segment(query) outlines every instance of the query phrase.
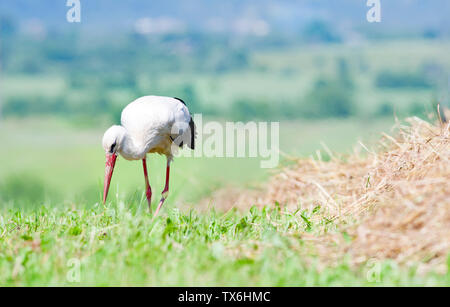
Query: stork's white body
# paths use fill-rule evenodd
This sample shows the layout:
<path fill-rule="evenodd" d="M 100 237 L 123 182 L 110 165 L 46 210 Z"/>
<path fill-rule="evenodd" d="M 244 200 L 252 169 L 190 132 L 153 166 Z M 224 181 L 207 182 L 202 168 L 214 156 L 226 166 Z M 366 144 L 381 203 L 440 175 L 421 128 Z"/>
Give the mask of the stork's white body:
<path fill-rule="evenodd" d="M 173 143 L 171 137 L 174 133 L 172 130 L 174 124 L 184 123 L 186 128 L 188 127 L 191 117 L 187 107 L 181 101 L 174 98 L 157 96 L 144 96 L 132 102 L 122 111 L 121 118 L 121 125 L 126 129 L 132 143 L 129 151 L 125 151 L 121 154 L 125 159 L 132 160 L 136 160 L 143 159 L 147 153 L 156 152 L 170 157 L 172 156 L 171 147 Z"/>
<path fill-rule="evenodd" d="M 145 96 L 135 100 L 126 106 L 122 112 L 121 117 L 121 125 L 125 130 L 125 135 L 123 141 L 118 149 L 119 153 L 127 160 L 139 160 L 145 158 L 147 153 L 157 153 L 166 155 L 170 159 L 172 159 L 172 152 L 173 138 L 176 138 L 179 133 L 174 133 L 177 131 L 183 133 L 183 129 L 188 127 L 191 120 L 191 116 L 187 107 L 182 101 L 171 97 L 153 96 Z M 173 127 L 176 122 L 176 128 Z"/>

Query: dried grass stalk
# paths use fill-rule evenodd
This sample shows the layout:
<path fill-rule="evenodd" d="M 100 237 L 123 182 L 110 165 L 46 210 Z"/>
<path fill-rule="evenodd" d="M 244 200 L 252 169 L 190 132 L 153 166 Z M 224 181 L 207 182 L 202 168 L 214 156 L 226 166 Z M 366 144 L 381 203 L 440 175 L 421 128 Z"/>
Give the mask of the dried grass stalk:
<path fill-rule="evenodd" d="M 315 251 L 324 260 L 334 260 L 348 253 L 352 262 L 356 265 L 372 258 L 381 259 L 394 259 L 405 264 L 420 262 L 425 269 L 435 264 L 445 270 L 445 260 L 450 251 L 450 124 L 438 124 L 434 125 L 415 117 L 407 119 L 408 125 L 397 125 L 395 136 L 383 134 L 377 154 L 369 150 L 367 155 L 354 154 L 344 160 L 334 157 L 328 162 L 311 159 L 297 159 L 294 166 L 286 167 L 272 177 L 262 189 L 245 191 L 237 189 L 225 189 L 217 191 L 208 202 L 212 202 L 216 208 L 227 210 L 233 207 L 246 209 L 253 205 L 260 206 L 279 204 L 293 210 L 300 206 L 304 208 L 312 208 L 320 204 L 322 217 L 332 218 L 340 225 L 340 231 L 345 230 L 352 239 L 350 243 L 346 242 L 339 233 L 319 235 L 311 239 L 311 235 L 305 233 L 302 238 L 314 241 Z M 350 224 L 342 222 L 351 220 L 355 222 Z"/>

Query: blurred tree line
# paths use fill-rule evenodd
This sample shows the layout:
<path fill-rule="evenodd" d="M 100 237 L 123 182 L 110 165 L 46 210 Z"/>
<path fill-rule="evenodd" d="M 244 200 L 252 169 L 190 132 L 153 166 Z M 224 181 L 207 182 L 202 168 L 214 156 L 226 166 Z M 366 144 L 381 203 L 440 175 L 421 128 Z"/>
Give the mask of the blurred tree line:
<path fill-rule="evenodd" d="M 300 98 L 282 102 L 240 97 L 220 110 L 203 102 L 194 83 L 190 79 L 169 88 L 158 88 L 155 81 L 162 75 L 176 75 L 182 73 L 205 74 L 221 74 L 252 69 L 249 58 L 253 50 L 288 45 L 292 38 L 277 36 L 265 38 L 264 42 L 255 38 L 250 39 L 244 44 L 236 44 L 232 37 L 224 35 L 210 35 L 203 33 L 187 33 L 146 36 L 132 32 L 126 33 L 108 34 L 102 37 L 82 35 L 78 32 L 59 32 L 52 29 L 45 37 L 37 38 L 18 34 L 18 27 L 11 18 L 0 17 L 0 50 L 3 73 L 16 76 L 59 76 L 67 85 L 68 91 L 45 96 L 24 91 L 8 97 L 3 101 L 2 112 L 4 116 L 27 116 L 35 114 L 51 114 L 94 117 L 106 113 L 117 122 L 124 102 L 155 92 L 181 98 L 186 101 L 191 111 L 238 120 L 261 119 L 291 119 L 300 117 L 317 118 L 356 116 L 359 111 L 355 102 L 355 81 L 346 58 L 337 58 L 334 75 L 324 75 L 317 77 L 311 89 Z M 420 72 L 409 73 L 382 71 L 375 76 L 374 85 L 380 88 L 430 88 L 432 83 Z M 304 43 L 336 43 L 343 39 L 326 23 L 314 20 L 304 28 L 296 39 Z M 389 103 L 384 103 L 375 115 L 379 116 L 392 114 L 392 108 Z M 150 80 L 145 85 L 139 77 L 145 75 Z M 284 71 L 288 76 L 296 71 Z M 122 95 L 113 95 L 120 90 Z"/>

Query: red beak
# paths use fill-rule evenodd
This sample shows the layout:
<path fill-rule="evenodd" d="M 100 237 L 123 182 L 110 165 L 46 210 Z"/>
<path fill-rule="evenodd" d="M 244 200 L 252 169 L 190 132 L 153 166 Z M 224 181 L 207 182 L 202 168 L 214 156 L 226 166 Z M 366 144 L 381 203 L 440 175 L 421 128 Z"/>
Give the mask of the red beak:
<path fill-rule="evenodd" d="M 107 153 L 106 156 L 105 175 L 104 183 L 103 202 L 104 204 L 106 201 L 107 197 L 112 176 L 117 156 L 116 154 L 111 154 Z"/>

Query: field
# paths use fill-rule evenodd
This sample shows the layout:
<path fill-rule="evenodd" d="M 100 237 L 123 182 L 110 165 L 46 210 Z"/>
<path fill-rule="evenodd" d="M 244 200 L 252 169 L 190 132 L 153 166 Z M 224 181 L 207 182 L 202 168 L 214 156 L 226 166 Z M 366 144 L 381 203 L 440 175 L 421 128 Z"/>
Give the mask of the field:
<path fill-rule="evenodd" d="M 33 195 L 27 196 L 25 191 L 38 191 L 38 201 L 43 201 L 47 195 L 49 201 L 83 202 L 94 203 L 101 199 L 104 171 L 104 154 L 101 145 L 101 138 L 107 127 L 83 127 L 77 122 L 69 122 L 55 118 L 8 119 L 1 122 L 0 139 L 6 150 L 0 152 L 0 160 L 9 162 L 3 163 L 0 175 L 0 181 L 19 190 L 12 198 L 17 203 L 18 199 L 33 200 Z M 260 168 L 258 159 L 228 158 L 186 158 L 182 157 L 175 160 L 172 168 L 173 176 L 169 206 L 177 203 L 180 197 L 185 204 L 190 202 L 195 208 L 195 202 L 220 186 L 258 183 L 268 177 L 269 172 Z M 388 132 L 394 121 L 391 117 L 369 121 L 355 119 L 349 120 L 332 119 L 320 121 L 300 120 L 280 123 L 280 150 L 287 155 L 299 155 L 304 156 L 315 155 L 317 150 L 324 150 L 323 144 L 332 149 L 345 153 L 351 152 L 354 144 L 360 139 L 370 142 L 377 139 L 380 131 Z M 111 188 L 111 195 L 119 194 L 121 198 L 144 200 L 143 188 L 144 180 L 141 163 L 125 161 L 119 158 Z M 165 159 L 154 154 L 148 161 L 149 166 L 150 182 L 155 193 L 163 190 Z M 333 126 L 331 132 L 325 124 Z"/>
<path fill-rule="evenodd" d="M 55 5 L 54 1 L 0 1 L 0 286 L 409 286 L 450 286 L 450 42 L 448 1 L 372 1 L 277 1 L 273 0 L 209 1 L 85 1 Z M 166 180 L 166 157 L 154 154 L 147 156 L 148 175 L 153 194 L 150 211 L 146 197 L 142 161 L 128 161 L 118 156 L 106 204 L 102 201 L 106 159 L 101 137 L 111 125 L 120 124 L 121 112 L 128 103 L 147 95 L 180 97 L 194 116 L 197 129 L 195 157 L 176 157 L 171 165 L 169 195 L 157 217 L 153 216 Z M 151 127 L 160 116 L 158 108 L 153 116 L 130 116 L 129 121 Z M 266 123 L 279 123 L 279 139 L 275 140 L 271 130 L 262 132 Z M 277 166 L 265 170 L 260 164 L 280 154 Z M 111 138 L 110 151 L 124 149 L 122 141 Z M 236 153 L 245 152 L 244 157 L 229 157 L 231 143 Z M 208 147 L 219 156 L 210 157 L 201 148 Z M 155 130 L 142 129 L 138 135 L 151 135 Z M 235 126 L 232 143 L 228 122 Z"/>
<path fill-rule="evenodd" d="M 270 174 L 260 169 L 256 159 L 196 159 L 180 158 L 173 165 L 171 194 L 161 215 L 152 221 L 143 192 L 143 178 L 140 164 L 118 160 L 109 201 L 105 206 L 99 204 L 102 183 L 104 158 L 100 143 L 103 128 L 81 127 L 76 124 L 51 118 L 38 118 L 30 120 L 9 119 L 1 122 L 0 139 L 7 150 L 1 151 L 2 171 L 0 175 L 2 201 L 0 220 L 0 285 L 158 285 L 215 286 L 384 285 L 449 285 L 450 273 L 429 271 L 425 273 L 417 271 L 418 266 L 403 266 L 392 260 L 368 262 L 355 267 L 348 257 L 342 257 L 336 264 L 324 266 L 310 250 L 311 246 L 306 236 L 320 234 L 325 228 L 348 240 L 348 234 L 337 224 L 331 224 L 314 209 L 300 208 L 296 211 L 270 206 L 254 207 L 250 209 L 222 211 L 212 203 L 207 211 L 196 204 L 218 187 L 239 186 L 249 188 L 266 180 Z M 326 120 L 333 129 L 325 129 L 324 122 L 281 122 L 281 150 L 289 155 L 304 156 L 317 155 L 317 149 L 327 158 L 322 142 L 331 150 L 349 154 L 359 139 L 370 148 L 378 138 L 381 131 L 389 132 L 393 119 L 381 119 L 367 122 L 351 120 Z M 162 188 L 164 160 L 156 156 L 149 159 L 150 179 L 155 195 Z M 283 159 L 283 166 L 292 163 Z"/>
<path fill-rule="evenodd" d="M 437 102 L 448 107 L 449 38 L 426 32 L 414 35 L 393 32 L 377 39 L 367 38 L 363 29 L 354 29 L 342 36 L 342 41 L 333 39 L 334 26 L 314 22 L 296 34 L 278 35 L 244 41 L 230 34 L 188 32 L 176 34 L 144 35 L 127 28 L 115 33 L 108 30 L 100 37 L 96 31 L 60 32 L 42 37 L 23 32 L 26 27 L 0 15 L 2 28 L 0 97 L 0 286 L 83 285 L 212 286 L 449 286 L 450 282 L 448 131 L 437 125 L 435 114 Z M 135 98 L 149 94 L 182 97 L 192 113 L 202 113 L 204 123 L 210 121 L 275 121 L 280 123 L 280 165 L 274 169 L 261 169 L 259 158 L 176 158 L 171 168 L 170 194 L 159 216 L 154 220 L 148 210 L 141 163 L 118 158 L 107 203 L 101 204 L 105 157 L 101 144 L 102 134 L 112 124 L 118 124 L 121 109 Z M 147 158 L 154 207 L 163 188 L 165 172 L 165 157 L 153 155 Z M 435 126 L 414 121 L 427 132 L 408 134 L 404 118 L 416 115 L 433 122 Z"/>

